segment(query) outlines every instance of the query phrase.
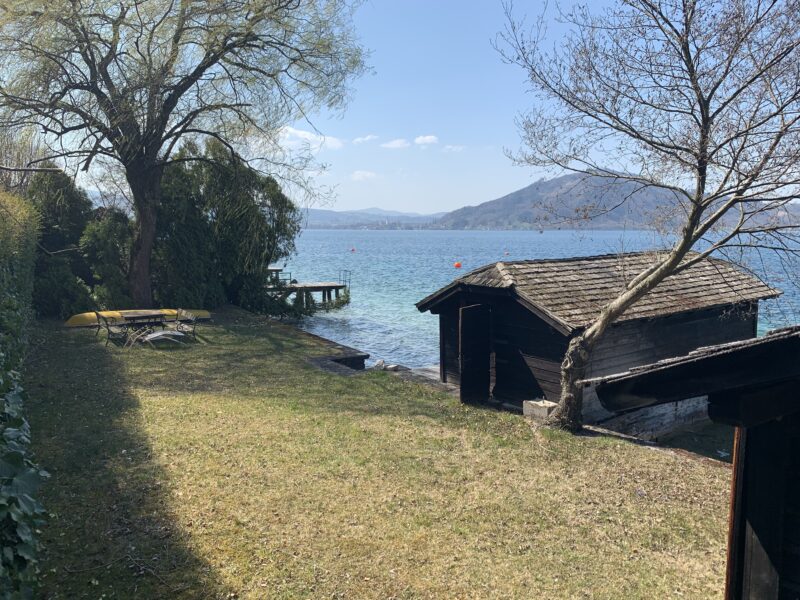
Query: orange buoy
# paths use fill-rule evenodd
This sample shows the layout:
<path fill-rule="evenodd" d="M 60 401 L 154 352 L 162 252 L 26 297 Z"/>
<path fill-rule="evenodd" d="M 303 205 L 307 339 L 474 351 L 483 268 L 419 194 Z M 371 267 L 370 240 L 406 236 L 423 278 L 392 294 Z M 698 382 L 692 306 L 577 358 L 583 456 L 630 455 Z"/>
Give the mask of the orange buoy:
<path fill-rule="evenodd" d="M 457 261 L 457 262 L 454 263 L 454 268 L 459 269 L 462 267 L 462 263 Z"/>

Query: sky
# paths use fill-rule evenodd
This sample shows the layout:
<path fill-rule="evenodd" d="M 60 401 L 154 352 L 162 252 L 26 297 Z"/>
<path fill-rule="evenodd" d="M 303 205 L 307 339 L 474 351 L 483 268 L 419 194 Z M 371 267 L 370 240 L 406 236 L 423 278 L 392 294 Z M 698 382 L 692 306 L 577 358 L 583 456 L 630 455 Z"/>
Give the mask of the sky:
<path fill-rule="evenodd" d="M 520 67 L 505 64 L 491 42 L 504 27 L 505 19 L 501 0 L 367 0 L 355 13 L 355 27 L 363 45 L 371 52 L 367 61 L 372 71 L 354 82 L 352 98 L 341 116 L 317 115 L 308 123 L 296 123 L 285 132 L 289 144 L 307 140 L 316 144 L 315 130 L 325 136 L 316 157 L 328 168 L 317 180 L 320 185 L 336 187 L 334 201 L 320 208 L 349 210 L 373 207 L 426 214 L 441 212 L 498 198 L 540 179 L 543 174 L 529 167 L 514 166 L 503 150 L 518 150 L 520 142 L 515 120 L 532 99 L 526 92 L 525 74 Z M 540 9 L 537 2 L 528 5 L 533 14 Z"/>

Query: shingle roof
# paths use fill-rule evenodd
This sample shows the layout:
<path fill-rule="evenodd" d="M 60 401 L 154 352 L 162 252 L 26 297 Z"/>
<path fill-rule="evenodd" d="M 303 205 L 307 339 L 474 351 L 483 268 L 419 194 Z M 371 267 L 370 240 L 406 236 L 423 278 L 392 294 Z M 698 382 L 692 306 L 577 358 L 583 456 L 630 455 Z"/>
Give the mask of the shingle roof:
<path fill-rule="evenodd" d="M 493 263 L 474 270 L 419 302 L 416 306 L 423 312 L 460 287 L 493 288 L 507 290 L 537 312 L 561 325 L 564 329 L 573 330 L 587 325 L 594 320 L 602 307 L 617 296 L 633 278 L 656 260 L 657 254 L 650 252 L 558 259 L 531 260 Z M 620 321 L 657 317 L 681 312 L 758 300 L 778 296 L 781 292 L 768 286 L 755 277 L 724 260 L 707 258 L 679 273 L 669 277 L 642 298 L 621 317 Z"/>

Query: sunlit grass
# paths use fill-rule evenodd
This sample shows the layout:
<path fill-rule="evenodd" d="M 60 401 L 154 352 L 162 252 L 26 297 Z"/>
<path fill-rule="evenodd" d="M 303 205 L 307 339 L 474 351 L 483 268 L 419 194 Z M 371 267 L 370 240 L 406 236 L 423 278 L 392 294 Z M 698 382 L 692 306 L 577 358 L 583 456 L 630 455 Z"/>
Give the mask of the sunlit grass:
<path fill-rule="evenodd" d="M 54 517 L 43 533 L 45 595 L 52 598 L 321 598 L 603 598 L 722 597 L 729 467 L 603 437 L 579 437 L 533 430 L 519 416 L 459 405 L 457 399 L 382 372 L 342 377 L 315 369 L 306 359 L 329 351 L 312 338 L 230 308 L 201 330 L 202 343 L 170 350 L 105 348 L 92 332 L 70 331 L 45 323 L 36 331 L 40 342 L 28 369 L 29 408 L 38 460 L 53 474 L 42 498 Z"/>

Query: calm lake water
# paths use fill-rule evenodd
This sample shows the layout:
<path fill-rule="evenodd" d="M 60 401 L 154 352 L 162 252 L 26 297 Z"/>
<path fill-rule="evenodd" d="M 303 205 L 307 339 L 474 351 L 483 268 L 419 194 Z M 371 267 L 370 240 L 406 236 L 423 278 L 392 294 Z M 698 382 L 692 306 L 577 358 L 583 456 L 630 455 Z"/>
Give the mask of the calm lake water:
<path fill-rule="evenodd" d="M 345 308 L 316 315 L 303 321 L 301 328 L 371 354 L 371 360 L 382 359 L 412 367 L 432 366 L 438 363 L 438 317 L 417 311 L 414 303 L 470 270 L 495 261 L 541 258 L 555 258 L 643 250 L 661 246 L 661 240 L 652 233 L 643 231 L 546 231 L 542 233 L 525 231 L 433 231 L 305 230 L 297 241 L 298 253 L 287 261 L 286 269 L 299 281 L 336 281 L 340 270 L 351 270 L 351 304 Z M 762 322 L 762 329 L 788 323 L 793 319 L 784 302 L 768 304 Z M 786 289 L 789 302 L 797 299 L 797 292 Z M 778 287 L 789 288 L 773 277 L 769 281 Z M 453 268 L 456 261 L 462 262 L 462 269 Z"/>

